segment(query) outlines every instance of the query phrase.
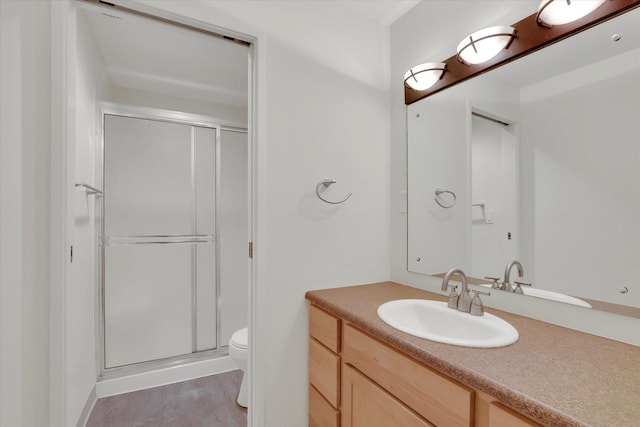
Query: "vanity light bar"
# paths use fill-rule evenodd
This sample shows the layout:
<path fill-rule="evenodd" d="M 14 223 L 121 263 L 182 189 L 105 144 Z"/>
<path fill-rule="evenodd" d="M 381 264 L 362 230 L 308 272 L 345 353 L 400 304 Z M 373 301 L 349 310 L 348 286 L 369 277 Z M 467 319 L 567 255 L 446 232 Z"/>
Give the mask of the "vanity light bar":
<path fill-rule="evenodd" d="M 502 49 L 492 58 L 480 64 L 473 64 L 463 63 L 458 60 L 458 55 L 454 55 L 442 62 L 446 65 L 446 72 L 431 87 L 421 90 L 414 89 L 405 84 L 405 104 L 408 105 L 434 94 L 444 89 L 469 79 L 475 76 L 527 55 L 535 51 L 590 28 L 640 6 L 640 0 L 609 0 L 596 7 L 593 11 L 582 19 L 562 25 L 555 25 L 551 27 L 543 27 L 538 24 L 538 12 L 534 13 L 511 26 L 519 36 L 512 39 L 509 49 Z"/>
<path fill-rule="evenodd" d="M 404 77 L 404 85 L 415 90 L 425 90 L 434 85 L 442 76 L 446 70 L 446 64 L 442 63 L 425 63 L 413 67 L 409 70 L 407 72 Z"/>
<path fill-rule="evenodd" d="M 591 13 L 603 4 L 607 0 L 543 0 L 540 4 L 536 17 L 536 21 L 538 25 L 549 28 L 555 25 L 561 25 L 573 22 Z"/>
<path fill-rule="evenodd" d="M 480 30 L 468 36 L 459 43 L 457 51 L 458 51 L 457 60 L 467 65 L 474 64 L 480 64 L 488 61 L 497 55 L 504 49 L 508 49 L 516 34 L 516 30 L 512 27 L 499 26 L 495 26 Z"/>

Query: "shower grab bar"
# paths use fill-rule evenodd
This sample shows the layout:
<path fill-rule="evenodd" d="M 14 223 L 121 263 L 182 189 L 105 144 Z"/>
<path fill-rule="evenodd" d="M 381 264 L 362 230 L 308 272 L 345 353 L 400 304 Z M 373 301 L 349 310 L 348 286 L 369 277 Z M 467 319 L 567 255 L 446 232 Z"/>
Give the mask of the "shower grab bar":
<path fill-rule="evenodd" d="M 214 234 L 202 234 L 200 235 L 152 235 L 130 236 L 106 236 L 101 239 L 101 243 L 102 247 L 111 246 L 150 244 L 212 244 L 216 243 Z"/>
<path fill-rule="evenodd" d="M 445 209 L 448 209 L 454 207 L 456 203 L 456 195 L 453 191 L 437 188 L 435 190 L 435 194 L 434 201 L 441 207 Z M 451 195 L 453 199 L 452 198 L 452 202 L 448 205 L 445 205 L 438 200 L 438 197 L 442 194 L 444 194 L 447 193 Z"/>
<path fill-rule="evenodd" d="M 82 187 L 80 188 L 84 188 L 88 196 L 89 195 L 94 195 L 102 196 L 103 192 L 100 190 L 87 184 L 83 183 L 76 183 L 75 186 L 77 188 Z"/>

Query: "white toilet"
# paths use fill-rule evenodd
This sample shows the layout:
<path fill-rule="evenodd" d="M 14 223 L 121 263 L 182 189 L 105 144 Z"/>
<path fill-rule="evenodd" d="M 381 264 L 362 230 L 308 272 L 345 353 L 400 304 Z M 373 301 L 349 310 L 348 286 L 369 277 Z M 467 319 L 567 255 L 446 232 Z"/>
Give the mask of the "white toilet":
<path fill-rule="evenodd" d="M 243 377 L 237 399 L 237 403 L 241 406 L 246 408 L 248 403 L 247 377 L 246 373 L 248 356 L 248 328 L 242 328 L 232 334 L 228 347 L 229 355 L 243 372 Z"/>

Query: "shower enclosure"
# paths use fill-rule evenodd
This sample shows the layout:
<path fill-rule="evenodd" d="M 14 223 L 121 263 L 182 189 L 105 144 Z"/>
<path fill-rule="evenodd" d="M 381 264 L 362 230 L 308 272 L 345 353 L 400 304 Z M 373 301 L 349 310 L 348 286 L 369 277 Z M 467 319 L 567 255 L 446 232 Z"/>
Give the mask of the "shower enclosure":
<path fill-rule="evenodd" d="M 157 367 L 199 355 L 211 356 L 224 355 L 230 333 L 246 325 L 246 254 L 239 254 L 233 245 L 246 248 L 246 203 L 246 130 L 220 126 L 198 117 L 179 114 L 132 114 L 114 107 L 103 109 L 103 173 L 102 222 L 100 237 L 101 314 L 100 325 L 102 374 L 127 372 Z M 227 226 L 221 234 L 220 205 L 240 216 L 235 226 Z M 230 271 L 225 268 L 226 288 L 221 283 L 221 257 L 225 258 Z M 225 291 L 229 306 L 228 311 L 221 307 L 221 297 Z M 228 168 L 238 175 L 221 183 L 221 176 L 229 175 Z M 228 244 L 221 248 L 221 236 L 226 233 Z M 220 156 L 225 156 L 226 168 L 221 166 Z"/>

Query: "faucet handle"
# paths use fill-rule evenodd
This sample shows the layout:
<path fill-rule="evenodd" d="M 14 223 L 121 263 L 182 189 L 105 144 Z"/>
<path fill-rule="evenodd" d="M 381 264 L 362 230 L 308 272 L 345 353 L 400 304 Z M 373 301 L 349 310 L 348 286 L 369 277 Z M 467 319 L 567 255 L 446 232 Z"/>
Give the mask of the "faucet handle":
<path fill-rule="evenodd" d="M 451 290 L 448 296 L 448 307 L 453 309 L 457 309 L 457 305 L 459 296 L 457 292 L 456 293 L 457 285 L 449 285 L 446 287 L 451 288 Z"/>
<path fill-rule="evenodd" d="M 473 315 L 480 316 L 484 315 L 484 309 L 483 304 L 478 294 L 490 295 L 490 292 L 475 290 L 471 290 L 474 294 L 471 304 L 469 313 Z"/>
<path fill-rule="evenodd" d="M 515 293 L 524 295 L 524 291 L 523 290 L 521 287 L 522 285 L 527 286 L 532 286 L 532 284 L 527 282 L 514 281 L 514 282 L 516 285 L 515 289 L 512 291 Z"/>
<path fill-rule="evenodd" d="M 500 287 L 499 282 L 498 284 L 499 278 L 495 277 L 485 276 L 484 278 L 488 280 L 492 280 L 493 282 L 491 286 L 492 289 L 499 289 Z"/>

